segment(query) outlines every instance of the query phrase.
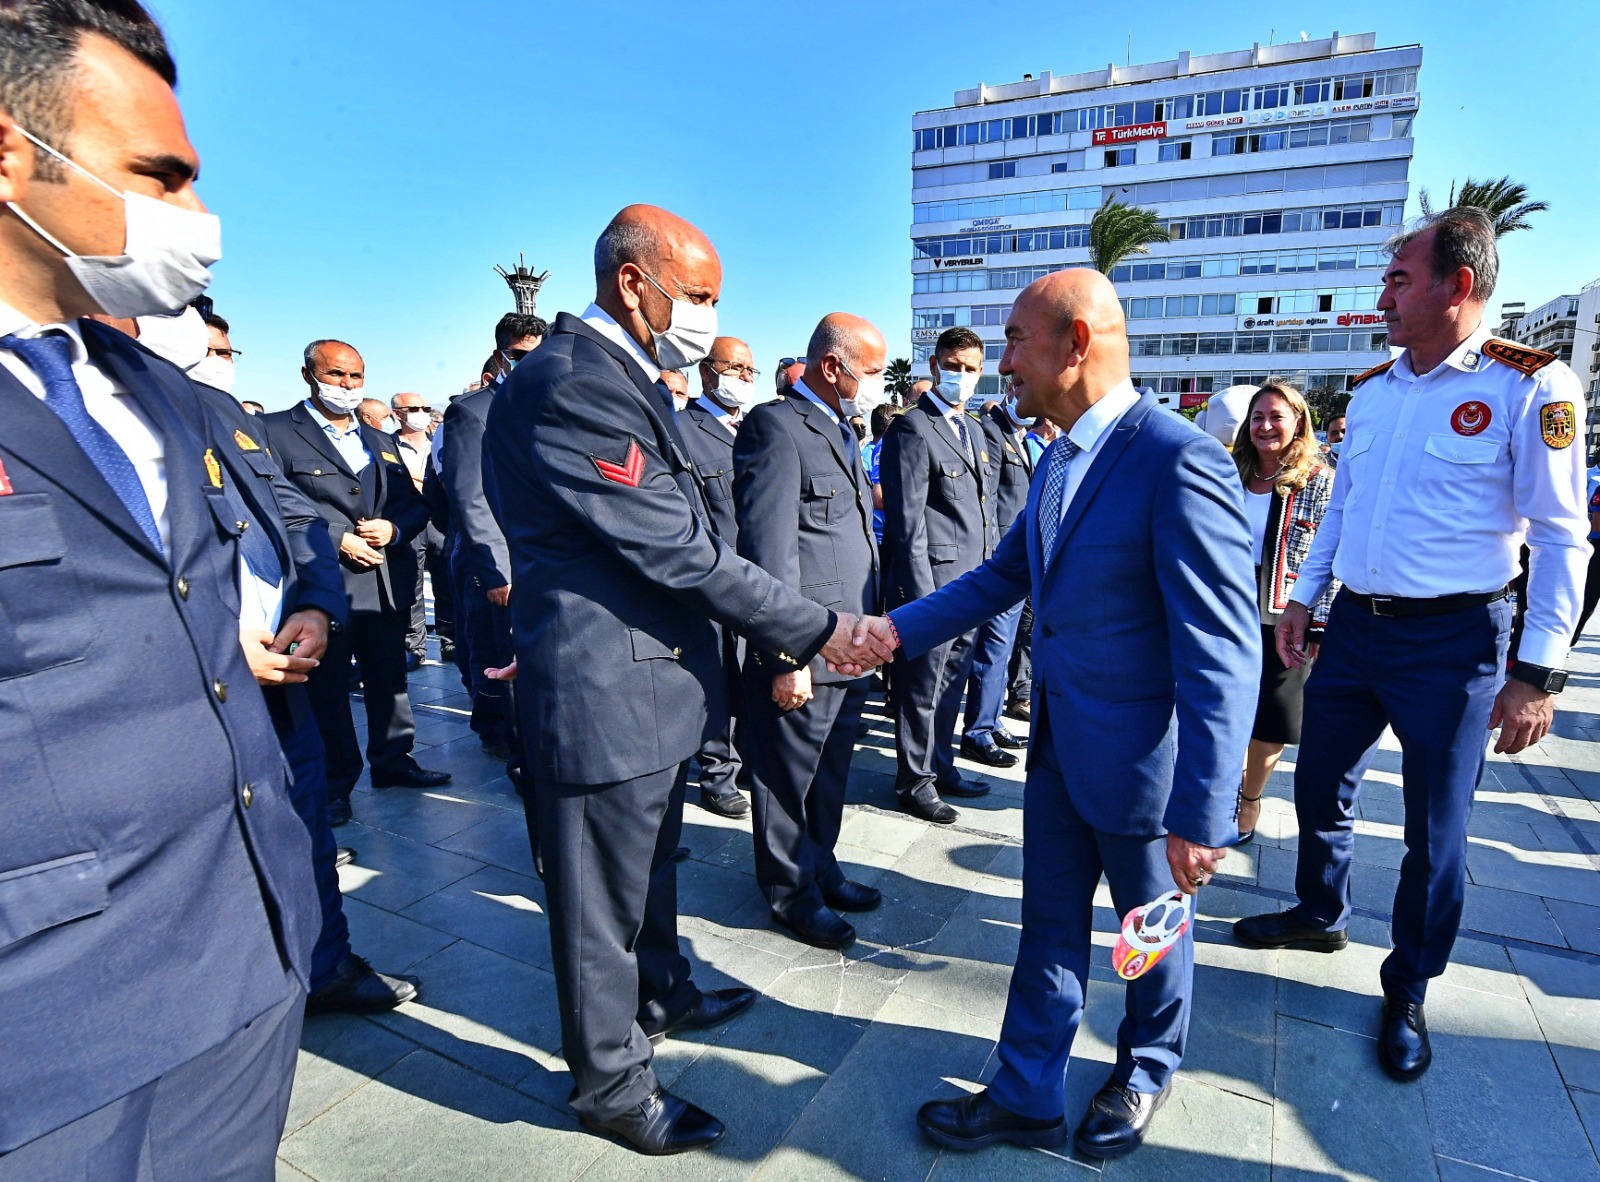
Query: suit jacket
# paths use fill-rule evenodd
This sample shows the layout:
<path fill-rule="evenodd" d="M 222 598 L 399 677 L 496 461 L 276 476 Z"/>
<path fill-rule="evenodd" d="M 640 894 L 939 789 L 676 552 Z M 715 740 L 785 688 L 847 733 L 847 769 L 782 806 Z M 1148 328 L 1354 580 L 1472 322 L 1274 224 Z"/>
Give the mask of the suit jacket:
<path fill-rule="evenodd" d="M 743 560 L 714 533 L 703 493 L 669 406 L 628 351 L 563 313 L 540 348 L 517 365 L 490 408 L 484 452 L 490 499 L 510 545 L 514 593 L 511 608 L 520 673 L 517 698 L 533 774 L 569 783 L 600 784 L 643 776 L 683 762 L 727 722 L 726 685 L 717 623 L 737 630 L 758 644 L 809 659 L 825 644 L 835 617 Z"/>
<path fill-rule="evenodd" d="M 1236 791 L 1254 718 L 1261 659 L 1251 548 L 1237 472 L 1220 444 L 1145 395 L 1118 420 L 1070 502 L 1055 539 L 1056 554 L 1046 570 L 1037 515 L 1042 479 L 1031 490 L 1026 514 L 1010 529 L 993 559 L 935 595 L 897 609 L 892 617 L 908 653 L 922 652 L 1019 602 L 1031 590 L 1035 614 L 1033 650 L 1035 734 L 1034 742 L 1052 742 L 1074 805 L 1092 825 L 1110 833 L 1147 836 L 1166 831 L 1215 848 L 1234 839 Z"/>
<path fill-rule="evenodd" d="M 926 393 L 916 404 L 894 420 L 884 440 L 879 469 L 884 502 L 884 549 L 889 559 L 885 603 L 889 608 L 921 598 L 980 565 L 992 553 L 1000 538 L 993 499 L 999 474 L 999 457 L 990 451 L 987 435 L 975 418 L 968 419 L 975 458 L 969 460 L 944 422 L 939 404 Z"/>
<path fill-rule="evenodd" d="M 398 454 L 395 438 L 359 423 L 358 430 L 373 460 L 358 474 L 352 472 L 322 427 L 322 421 L 302 402 L 287 410 L 257 417 L 274 457 L 286 476 L 314 503 L 325 522 L 336 553 L 345 533 L 355 531 L 360 518 L 382 518 L 392 522 L 399 533 L 383 551 L 384 562 L 367 569 L 341 557 L 339 561 L 351 610 L 409 612 L 415 593 L 416 572 L 415 555 L 408 543 L 428 524 L 428 509 Z"/>
<path fill-rule="evenodd" d="M 164 441 L 171 556 L 153 547 L 56 415 L 8 372 L 0 369 L 0 463 L 7 474 L 0 491 L 0 1075 L 7 1081 L 0 1109 L 0 1153 L 101 1107 L 211 1048 L 290 995 L 286 965 L 304 982 L 311 946 L 321 926 L 306 831 L 290 804 L 281 750 L 239 644 L 235 568 L 238 534 L 220 483 L 234 478 L 194 387 L 180 372 L 116 330 L 86 320 L 80 326 L 91 357 L 130 393 Z"/>
<path fill-rule="evenodd" d="M 813 601 L 833 610 L 870 615 L 878 601 L 878 556 L 873 530 L 872 492 L 855 443 L 846 444 L 839 428 L 815 403 L 793 391 L 748 411 L 733 450 L 739 553 Z M 746 660 L 770 678 L 800 667 L 790 656 L 752 647 Z M 852 679 L 829 672 L 819 656 L 809 663 L 814 684 L 841 683 Z"/>
<path fill-rule="evenodd" d="M 496 384 L 457 399 L 448 406 L 441 428 L 445 433 L 440 448 L 440 482 L 449 505 L 449 517 L 459 534 L 459 561 L 466 562 L 466 572 L 475 587 L 484 592 L 510 584 L 511 561 L 505 537 L 490 507 L 484 480 L 483 442 L 489 409 L 500 387 Z"/>
<path fill-rule="evenodd" d="M 1034 459 L 1026 447 L 1019 442 L 1015 431 L 1002 408 L 996 405 L 983 418 L 984 430 L 990 441 L 991 454 L 998 454 L 1001 460 L 996 493 L 996 515 L 999 532 L 1003 535 L 1024 512 L 1035 467 Z"/>
<path fill-rule="evenodd" d="M 734 501 L 734 435 L 713 415 L 692 401 L 677 417 L 687 453 L 701 479 L 714 528 L 719 536 L 731 545 L 737 546 L 738 527 Z"/>

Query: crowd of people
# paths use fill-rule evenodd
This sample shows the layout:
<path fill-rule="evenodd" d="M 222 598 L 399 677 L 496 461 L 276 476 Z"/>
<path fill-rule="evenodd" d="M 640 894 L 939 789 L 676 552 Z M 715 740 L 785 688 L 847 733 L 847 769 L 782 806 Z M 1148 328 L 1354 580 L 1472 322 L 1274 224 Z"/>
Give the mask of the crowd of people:
<path fill-rule="evenodd" d="M 351 948 L 336 868 L 358 855 L 335 842 L 363 771 L 377 790 L 440 787 L 450 774 L 418 763 L 406 675 L 425 653 L 424 572 L 431 573 L 438 641 L 472 697 L 471 727 L 521 792 L 544 891 L 571 1104 L 584 1127 L 650 1155 L 710 1147 L 726 1132 L 716 1117 L 661 1087 L 652 1046 L 685 1029 L 722 1025 L 757 1002 L 753 989 L 700 990 L 677 937 L 677 860 L 691 769 L 704 808 L 751 823 L 756 883 L 777 927 L 809 946 L 843 950 L 857 938 L 849 917 L 883 902 L 834 855 L 862 713 L 878 676 L 894 722 L 898 807 L 935 825 L 990 789 L 954 763 L 1011 768 L 1026 748 L 1022 925 L 993 1080 L 915 1114 L 927 1137 L 958 1150 L 1004 1141 L 1114 1158 L 1142 1144 L 1182 1062 L 1193 1005 L 1193 934 L 1128 984 L 1114 1068 L 1074 1129 L 1065 1110 L 1064 1075 L 1089 984 L 1095 889 L 1103 875 L 1119 915 L 1172 891 L 1194 896 L 1256 827 L 1263 791 L 1286 746 L 1296 744 L 1297 903 L 1234 925 L 1244 945 L 1335 952 L 1347 945 L 1355 799 L 1382 732 L 1392 726 L 1404 752 L 1405 841 L 1375 1044 L 1383 1070 L 1409 1081 L 1429 1068 L 1426 987 L 1447 966 L 1461 915 L 1468 816 L 1492 727 L 1501 753 L 1536 744 L 1550 725 L 1591 559 L 1576 377 L 1550 354 L 1494 339 L 1482 318 L 1499 269 L 1492 223 L 1473 209 L 1447 209 L 1393 241 L 1379 304 L 1398 356 L 1361 376 L 1322 449 L 1304 396 L 1282 381 L 1255 388 L 1226 447 L 1133 386 L 1124 316 L 1109 279 L 1087 268 L 1051 273 L 1019 294 L 1005 327 L 1004 398 L 974 411 L 984 343 L 965 327 L 944 331 L 905 407 L 886 397 L 886 339 L 868 318 L 836 311 L 818 319 L 803 357 L 780 359 L 768 400 L 750 346 L 720 330 L 721 257 L 701 230 L 665 209 L 629 205 L 598 235 L 594 301 L 579 314 L 503 316 L 470 390 L 437 408 L 415 392 L 371 399 L 356 346 L 316 338 L 303 351 L 303 399 L 277 413 L 233 400 L 231 326 L 203 299 L 220 240 L 192 185 L 198 166 L 173 93 L 177 72 L 159 27 L 134 0 L 13 0 L 0 11 L 0 699 L 0 1179 L 267 1178 L 274 1166 L 304 1013 L 387 1010 L 418 997 L 421 981 L 376 970 Z M 1510 595 L 1528 548 L 1516 640 Z M 358 687 L 367 721 L 363 752 L 350 707 Z"/>

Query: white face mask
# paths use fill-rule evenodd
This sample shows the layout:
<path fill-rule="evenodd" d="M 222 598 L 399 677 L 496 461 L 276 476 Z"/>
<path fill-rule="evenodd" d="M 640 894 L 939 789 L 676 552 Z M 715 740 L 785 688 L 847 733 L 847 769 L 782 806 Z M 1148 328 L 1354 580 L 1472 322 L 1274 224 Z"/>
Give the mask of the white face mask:
<path fill-rule="evenodd" d="M 231 394 L 234 387 L 236 376 L 234 364 L 230 359 L 218 356 L 208 356 L 188 370 L 188 376 L 193 380 Z"/>
<path fill-rule="evenodd" d="M 392 416 L 388 416 L 382 423 L 378 429 L 387 434 L 392 434 L 397 433 L 400 429 L 400 423 Z"/>
<path fill-rule="evenodd" d="M 179 315 L 141 316 L 136 318 L 139 344 L 184 370 L 189 371 L 208 357 L 209 329 L 196 309 L 187 306 Z"/>
<path fill-rule="evenodd" d="M 404 414 L 404 422 L 407 429 L 416 432 L 425 432 L 431 425 L 431 413 L 426 411 L 409 411 Z"/>
<path fill-rule="evenodd" d="M 936 388 L 937 395 L 948 404 L 958 409 L 964 407 L 967 401 L 974 396 L 981 374 L 975 372 L 947 373 L 940 371 L 941 379 Z"/>
<path fill-rule="evenodd" d="M 1025 428 L 1033 426 L 1036 422 L 1037 418 L 1025 418 L 1020 416 L 1017 409 L 1018 403 L 1017 397 L 1014 395 L 1007 398 L 1004 404 L 1006 413 L 1013 423 Z"/>
<path fill-rule="evenodd" d="M 646 279 L 671 301 L 670 325 L 662 332 L 651 331 L 654 340 L 658 365 L 663 369 L 687 370 L 708 356 L 717 334 L 718 321 L 716 308 L 710 304 L 699 305 L 686 300 L 673 299 L 652 277 L 645 275 Z"/>
<path fill-rule="evenodd" d="M 730 375 L 717 375 L 719 384 L 716 394 L 717 399 L 725 405 L 740 409 L 749 405 L 753 399 L 754 391 L 754 382 L 736 378 Z"/>
<path fill-rule="evenodd" d="M 857 382 L 857 390 L 853 397 L 848 399 L 841 398 L 841 417 L 847 419 L 860 415 L 864 417 L 870 415 L 873 410 L 884 401 L 886 390 L 886 374 L 882 373 L 875 375 L 859 376 L 841 361 L 841 365 Z"/>
<path fill-rule="evenodd" d="M 13 203 L 7 208 L 65 257 L 65 263 L 103 314 L 125 318 L 174 314 L 207 289 L 211 280 L 209 268 L 221 258 L 220 221 L 215 215 L 186 209 L 138 193 L 119 191 L 22 128 L 17 129 L 36 146 L 124 201 L 125 225 L 124 254 L 116 256 L 79 256 L 50 234 Z"/>
<path fill-rule="evenodd" d="M 343 387 L 316 382 L 316 392 L 323 405 L 329 409 L 341 414 L 348 414 L 356 410 L 366 396 L 361 388 L 347 389 Z"/>

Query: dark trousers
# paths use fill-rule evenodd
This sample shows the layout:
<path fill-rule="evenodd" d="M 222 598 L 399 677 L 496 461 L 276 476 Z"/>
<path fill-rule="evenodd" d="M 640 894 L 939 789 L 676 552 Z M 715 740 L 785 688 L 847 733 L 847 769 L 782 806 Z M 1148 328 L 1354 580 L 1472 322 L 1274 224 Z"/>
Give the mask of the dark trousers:
<path fill-rule="evenodd" d="M 757 882 L 774 911 L 806 915 L 824 907 L 823 890 L 836 888 L 845 880 L 833 854 L 841 826 L 846 784 L 860 717 L 868 695 L 869 679 L 861 678 L 847 683 L 814 685 L 812 701 L 786 712 L 770 700 L 771 677 L 754 670 L 746 690 L 746 748 L 755 781 L 753 834 Z"/>
<path fill-rule="evenodd" d="M 490 680 L 485 674 L 486 668 L 502 668 L 514 658 L 509 610 L 491 604 L 485 591 L 458 561 L 456 565 L 458 582 L 457 613 L 457 664 L 472 699 L 471 728 L 485 744 L 495 745 L 509 742 L 510 693 L 506 683 Z"/>
<path fill-rule="evenodd" d="M 280 744 L 292 774 L 289 787 L 292 806 L 306 828 L 311 840 L 314 877 L 321 907 L 322 927 L 313 951 L 309 976 L 312 993 L 331 982 L 338 966 L 351 952 L 348 924 L 344 915 L 336 865 L 337 846 L 328 818 L 328 788 L 323 744 L 308 703 L 291 705 L 293 696 L 305 694 L 298 685 L 264 690 Z"/>
<path fill-rule="evenodd" d="M 1328 929 L 1343 929 L 1350 918 L 1354 815 L 1361 779 L 1386 725 L 1392 726 L 1401 745 L 1406 848 L 1393 907 L 1393 950 L 1380 970 L 1385 992 L 1412 1003 L 1423 1003 L 1428 980 L 1444 972 L 1456 936 L 1464 898 L 1468 821 L 1485 758 L 1488 719 L 1503 679 L 1512 611 L 1505 601 L 1429 618 L 1379 618 L 1339 596 L 1333 605 L 1326 637 L 1305 688 L 1303 726 L 1295 777 L 1295 800 L 1300 833 L 1296 884 L 1299 911 Z"/>
<path fill-rule="evenodd" d="M 524 806 L 531 813 L 530 836 L 543 865 L 564 1055 L 575 1081 L 570 1101 L 578 1115 L 604 1121 L 631 1109 L 656 1087 L 649 1037 L 691 1009 L 701 998 L 677 939 L 677 868 L 671 857 L 680 840 L 687 764 L 618 783 L 586 786 L 536 778 Z"/>
<path fill-rule="evenodd" d="M 961 779 L 955 766 L 952 746 L 962 693 L 971 670 L 975 633 L 968 632 L 913 659 L 897 653 L 894 659 L 894 678 L 897 774 L 896 791 L 903 799 L 923 786 L 949 786 Z"/>
<path fill-rule="evenodd" d="M 745 739 L 742 729 L 736 737 L 736 729 L 742 728 L 742 702 L 744 692 L 741 675 L 732 675 L 730 691 L 740 702 L 730 702 L 729 716 L 725 724 L 704 743 L 695 758 L 700 768 L 699 786 L 702 797 L 724 796 L 730 790 L 740 789 L 753 793 L 754 787 L 751 773 L 740 753 Z M 724 646 L 732 646 L 737 670 L 744 664 L 745 643 L 742 637 L 729 633 L 724 635 Z"/>
<path fill-rule="evenodd" d="M 1034 615 L 1030 599 L 1023 601 L 1016 635 L 1009 664 L 1009 675 L 1008 702 L 1026 702 L 1030 700 L 1032 676 L 1031 645 L 1034 623 Z"/>
<path fill-rule="evenodd" d="M 271 1182 L 288 1106 L 302 1024 L 305 994 L 297 980 L 287 978 L 290 996 L 208 1051 L 109 1104 L 0 1157 L 0 1182 L 231 1182 Z M 275 963 L 262 971 L 283 971 Z"/>
<path fill-rule="evenodd" d="M 400 611 L 352 611 L 348 625 L 330 635 L 327 651 L 308 681 L 316 723 L 325 748 L 329 798 L 348 799 L 362 771 L 362 760 L 353 720 L 348 686 L 350 658 L 353 654 L 360 664 L 367 725 L 367 760 L 374 769 L 405 764 L 414 745 L 415 723 L 407 691 L 405 633 L 408 616 Z"/>
<path fill-rule="evenodd" d="M 1095 889 L 1104 872 L 1118 918 L 1175 888 L 1165 853 L 1165 835 L 1127 836 L 1097 830 L 1083 818 L 1071 800 L 1044 723 L 1035 720 L 1042 740 L 1031 744 L 1033 756 L 1025 787 L 1021 936 L 997 1053 L 1000 1065 L 989 1090 L 998 1104 L 1026 1116 L 1049 1120 L 1063 1115 L 1065 1070 L 1082 1016 L 1093 947 Z M 1114 1080 L 1140 1093 L 1156 1093 L 1167 1084 L 1182 1058 L 1187 1035 L 1193 979 L 1193 928 L 1156 966 L 1125 987 L 1125 1015 L 1118 1029 Z"/>
<path fill-rule="evenodd" d="M 968 681 L 964 715 L 964 736 L 982 746 L 991 744 L 1008 691 L 1010 660 L 1022 611 L 1022 603 L 982 624 L 976 632 L 972 668 Z"/>
<path fill-rule="evenodd" d="M 1600 544 L 1590 539 L 1591 553 L 1587 569 L 1580 618 L 1574 631 L 1573 644 L 1578 642 L 1596 606 L 1600 601 Z"/>
<path fill-rule="evenodd" d="M 471 693 L 471 671 L 470 634 L 466 619 L 469 582 L 464 563 L 460 557 L 462 546 L 460 534 L 452 532 L 447 539 L 447 578 L 452 589 L 454 659 L 464 690 Z"/>
<path fill-rule="evenodd" d="M 417 559 L 417 574 L 414 599 L 406 640 L 406 648 L 420 657 L 424 656 L 427 636 L 424 573 L 431 577 L 434 596 L 435 633 L 443 640 L 453 639 L 454 597 L 445 537 L 430 523 L 413 540 L 411 545 Z"/>

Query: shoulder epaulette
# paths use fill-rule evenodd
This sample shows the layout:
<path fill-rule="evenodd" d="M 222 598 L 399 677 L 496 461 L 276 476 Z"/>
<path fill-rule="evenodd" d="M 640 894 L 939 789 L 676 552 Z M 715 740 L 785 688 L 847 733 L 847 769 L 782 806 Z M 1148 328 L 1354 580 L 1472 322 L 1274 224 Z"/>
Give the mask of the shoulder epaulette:
<path fill-rule="evenodd" d="M 1371 368 L 1357 376 L 1352 383 L 1352 390 L 1369 379 L 1385 372 L 1393 366 L 1395 360 L 1391 359 Z"/>
<path fill-rule="evenodd" d="M 1531 376 L 1557 359 L 1556 354 L 1492 337 L 1483 344 L 1481 352 L 1527 376 Z"/>

